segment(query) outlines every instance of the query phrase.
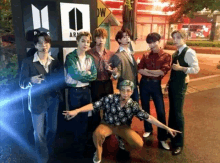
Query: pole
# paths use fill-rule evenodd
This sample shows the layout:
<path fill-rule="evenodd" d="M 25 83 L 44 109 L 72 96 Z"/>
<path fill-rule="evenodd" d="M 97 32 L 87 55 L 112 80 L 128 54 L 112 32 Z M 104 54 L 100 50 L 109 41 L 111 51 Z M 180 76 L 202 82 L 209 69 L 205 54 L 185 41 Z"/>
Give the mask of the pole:
<path fill-rule="evenodd" d="M 133 0 L 133 20 L 132 27 L 133 25 L 132 32 L 133 38 L 132 38 L 134 42 L 137 38 L 137 0 Z"/>

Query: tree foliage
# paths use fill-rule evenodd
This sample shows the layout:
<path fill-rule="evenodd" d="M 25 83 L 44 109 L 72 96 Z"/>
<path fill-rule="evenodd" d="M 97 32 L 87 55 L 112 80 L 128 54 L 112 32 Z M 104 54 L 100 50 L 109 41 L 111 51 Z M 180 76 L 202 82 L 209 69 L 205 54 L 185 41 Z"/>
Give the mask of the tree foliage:
<path fill-rule="evenodd" d="M 166 12 L 170 11 L 174 11 L 175 12 L 171 17 L 170 16 L 171 20 L 175 21 L 182 17 L 182 16 L 186 16 L 192 18 L 197 11 L 201 11 L 204 9 L 208 10 L 212 13 L 217 10 L 219 10 L 220 12 L 220 0 L 170 0 L 171 2 L 169 6 L 164 8 L 165 13 Z M 167 2 L 167 0 L 163 0 L 163 2 Z"/>
<path fill-rule="evenodd" d="M 9 0 L 0 0 L 0 36 L 8 34 L 13 34 L 14 30 L 13 29 L 12 14 L 11 7 L 11 1 Z"/>

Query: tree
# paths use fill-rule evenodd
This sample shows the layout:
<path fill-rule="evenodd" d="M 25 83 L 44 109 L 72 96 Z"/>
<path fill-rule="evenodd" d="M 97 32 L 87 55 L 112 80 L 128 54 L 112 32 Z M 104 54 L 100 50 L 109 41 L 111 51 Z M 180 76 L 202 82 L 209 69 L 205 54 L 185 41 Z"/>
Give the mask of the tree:
<path fill-rule="evenodd" d="M 11 7 L 11 1 L 9 0 L 0 0 L 0 38 L 2 35 L 13 34 L 14 30 L 13 29 L 12 14 Z"/>
<path fill-rule="evenodd" d="M 171 1 L 169 6 L 164 8 L 165 13 L 166 12 L 170 11 L 174 11 L 175 12 L 174 14 L 170 16 L 170 20 L 176 21 L 182 17 L 182 16 L 186 16 L 191 18 L 194 17 L 194 13 L 199 12 L 197 11 L 201 11 L 204 9 L 209 10 L 211 14 L 212 13 L 217 10 L 220 10 L 220 0 L 169 0 Z M 167 0 L 163 0 L 163 2 L 167 2 Z"/>
<path fill-rule="evenodd" d="M 220 0 L 170 0 L 171 2 L 169 6 L 164 8 L 164 9 L 165 12 L 172 11 L 176 12 L 174 14 L 170 16 L 170 23 L 175 22 L 181 18 L 182 16 L 186 16 L 190 18 L 193 18 L 196 12 L 204 10 L 208 11 L 210 16 L 213 16 L 213 12 L 216 11 L 220 11 Z M 216 27 L 216 15 L 215 17 L 214 15 L 211 29 L 210 40 L 212 41 L 214 40 Z M 167 2 L 167 0 L 162 0 L 163 2 Z"/>

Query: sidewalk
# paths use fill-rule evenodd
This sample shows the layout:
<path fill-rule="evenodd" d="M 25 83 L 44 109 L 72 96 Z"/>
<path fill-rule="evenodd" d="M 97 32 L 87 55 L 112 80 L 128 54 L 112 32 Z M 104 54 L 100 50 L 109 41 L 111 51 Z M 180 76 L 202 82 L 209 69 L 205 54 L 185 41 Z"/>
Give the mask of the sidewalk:
<path fill-rule="evenodd" d="M 186 94 L 196 93 L 198 92 L 207 90 L 216 88 L 220 88 L 220 76 L 219 74 L 217 75 L 213 75 L 197 78 L 191 79 L 188 86 Z M 119 91 L 116 87 L 117 85 L 117 81 L 113 81 L 114 92 L 117 93 L 119 93 Z M 165 89 L 166 84 L 162 84 L 162 90 L 165 98 L 166 97 L 167 97 L 168 92 L 164 92 L 164 87 Z"/>

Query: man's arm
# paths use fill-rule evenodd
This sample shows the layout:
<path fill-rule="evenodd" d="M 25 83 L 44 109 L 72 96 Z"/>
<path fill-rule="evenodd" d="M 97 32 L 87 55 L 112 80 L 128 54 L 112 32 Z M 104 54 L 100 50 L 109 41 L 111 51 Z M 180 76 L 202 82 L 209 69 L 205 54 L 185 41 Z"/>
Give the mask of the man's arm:
<path fill-rule="evenodd" d="M 63 113 L 61 114 L 65 115 L 66 118 L 67 116 L 67 120 L 71 120 L 73 118 L 79 114 L 77 113 L 83 112 L 87 112 L 93 110 L 93 104 L 91 103 L 89 104 L 88 104 L 78 109 L 73 110 L 69 111 L 63 111 Z"/>
<path fill-rule="evenodd" d="M 190 49 L 186 52 L 186 54 L 184 59 L 186 62 L 191 67 L 187 67 L 187 69 L 185 73 L 188 74 L 197 74 L 200 70 L 199 63 L 198 65 L 198 60 L 196 54 L 196 52 L 194 50 Z"/>
<path fill-rule="evenodd" d="M 68 74 L 75 80 L 81 81 L 81 82 L 85 83 L 96 79 L 97 75 L 97 71 L 95 65 L 94 66 L 94 62 L 92 59 L 91 71 L 80 71 L 77 66 L 75 62 L 69 57 L 67 56 L 65 64 L 65 68 L 66 68 Z"/>
<path fill-rule="evenodd" d="M 31 81 L 31 77 L 29 75 L 29 67 L 27 61 L 28 60 L 23 60 L 20 74 L 19 85 L 22 89 L 27 89 L 31 87 L 32 86 Z"/>
<path fill-rule="evenodd" d="M 121 61 L 119 57 L 116 55 L 116 54 L 112 56 L 110 60 L 111 65 L 113 69 L 114 70 L 110 72 L 112 72 L 112 75 L 115 80 L 119 78 L 121 74 Z"/>
<path fill-rule="evenodd" d="M 182 71 L 187 74 L 197 74 L 200 70 L 199 64 L 198 63 L 198 59 L 197 59 L 195 51 L 191 49 L 190 49 L 186 52 L 184 60 L 185 60 L 185 61 L 189 66 L 190 67 L 186 67 L 180 66 L 179 62 L 177 60 L 177 64 L 173 64 L 172 66 L 172 70 L 173 69 L 177 71 Z"/>
<path fill-rule="evenodd" d="M 181 132 L 170 128 L 159 121 L 155 118 L 153 116 L 149 115 L 149 118 L 145 121 L 149 121 L 148 122 L 153 124 L 156 125 L 156 126 L 166 130 L 174 137 L 175 137 L 177 133 L 181 133 Z"/>
<path fill-rule="evenodd" d="M 97 71 L 93 57 L 90 58 L 92 62 L 90 70 L 91 74 L 87 77 L 89 78 L 82 79 L 81 82 L 85 83 L 90 82 L 96 80 L 97 76 Z"/>
<path fill-rule="evenodd" d="M 167 54 L 166 55 L 168 56 L 165 57 L 160 69 L 156 70 L 147 70 L 148 72 L 153 74 L 156 75 L 163 76 L 167 74 L 167 73 L 171 68 L 171 63 L 172 59 L 171 55 Z"/>
<path fill-rule="evenodd" d="M 139 69 L 138 71 L 141 75 L 155 77 L 159 77 L 161 75 L 157 75 L 155 74 L 149 73 L 147 69 Z"/>

